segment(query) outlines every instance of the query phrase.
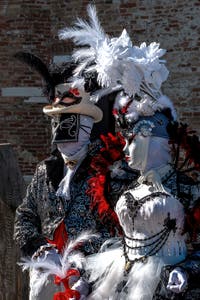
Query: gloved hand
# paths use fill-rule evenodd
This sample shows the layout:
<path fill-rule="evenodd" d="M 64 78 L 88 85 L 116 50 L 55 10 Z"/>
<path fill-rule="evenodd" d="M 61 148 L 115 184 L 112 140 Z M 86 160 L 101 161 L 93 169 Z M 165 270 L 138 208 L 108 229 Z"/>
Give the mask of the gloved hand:
<path fill-rule="evenodd" d="M 72 276 L 75 278 L 71 278 L 71 283 L 70 281 L 71 289 L 78 291 L 80 294 L 80 300 L 84 300 L 88 298 L 87 297 L 89 293 L 90 290 L 89 285 L 86 280 L 84 280 L 81 276 L 78 280 L 78 277 Z"/>
<path fill-rule="evenodd" d="M 60 265 L 60 256 L 57 249 L 53 246 L 49 244 L 47 244 L 42 246 L 33 254 L 32 259 L 37 261 L 38 262 L 43 262 L 47 261 L 55 263 L 56 265 Z"/>
<path fill-rule="evenodd" d="M 187 287 L 188 283 L 188 277 L 186 272 L 182 269 L 177 267 L 177 268 L 170 272 L 169 277 L 168 283 L 167 285 L 167 289 L 168 289 L 175 293 L 179 293 L 183 292 L 186 287 Z"/>

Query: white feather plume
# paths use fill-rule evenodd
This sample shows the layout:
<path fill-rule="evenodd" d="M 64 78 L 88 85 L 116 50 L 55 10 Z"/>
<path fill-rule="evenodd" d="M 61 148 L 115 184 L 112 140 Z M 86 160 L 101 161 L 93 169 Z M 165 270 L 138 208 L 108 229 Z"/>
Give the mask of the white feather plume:
<path fill-rule="evenodd" d="M 50 255 L 48 258 L 48 252 L 46 252 L 43 258 L 36 259 L 28 258 L 22 258 L 20 263 L 18 263 L 22 268 L 24 270 L 31 269 L 37 271 L 36 273 L 38 280 L 34 280 L 32 284 L 32 289 L 36 295 L 39 293 L 43 286 L 43 285 L 47 283 L 49 275 L 58 275 L 61 279 L 66 277 L 66 272 L 72 267 L 79 268 L 83 268 L 85 261 L 85 256 L 81 252 L 76 250 L 77 247 L 86 242 L 94 238 L 98 238 L 100 235 L 94 234 L 90 231 L 85 231 L 74 240 L 69 241 L 61 254 L 60 253 L 59 263 L 54 261 Z M 42 270 L 42 272 L 38 271 Z"/>
<path fill-rule="evenodd" d="M 88 45 L 93 48 L 97 48 L 97 43 L 101 40 L 105 40 L 106 36 L 103 29 L 100 25 L 99 21 L 96 14 L 96 10 L 94 6 L 90 5 L 88 7 L 88 14 L 90 19 L 90 23 L 79 18 L 78 17 L 76 21 L 74 27 L 68 28 L 68 27 L 61 30 L 60 30 L 58 34 L 60 39 L 73 39 L 76 45 L 81 45 L 83 46 Z"/>
<path fill-rule="evenodd" d="M 57 275 L 61 277 L 62 278 L 66 276 L 62 273 L 62 270 L 60 266 L 56 264 L 53 260 L 49 259 L 45 259 L 44 261 L 39 261 L 35 259 L 27 258 L 22 258 L 20 263 L 18 263 L 22 268 L 23 271 L 29 269 L 41 269 L 44 271 L 41 273 L 45 273 L 46 276 L 47 274 L 47 278 L 50 275 Z"/>
<path fill-rule="evenodd" d="M 161 95 L 163 96 L 159 97 L 158 101 L 162 106 L 163 104 L 163 108 L 170 108 L 172 115 L 173 119 L 176 120 L 177 120 L 177 113 L 172 102 L 166 95 Z"/>
<path fill-rule="evenodd" d="M 89 19 L 88 21 L 78 18 L 73 28 L 66 28 L 60 32 L 59 37 L 62 39 L 72 38 L 76 45 L 83 47 L 74 51 L 73 56 L 78 65 L 74 73 L 76 77 L 82 75 L 82 72 L 97 72 L 97 80 L 102 89 L 95 92 L 91 100 L 97 102 L 99 98 L 114 91 L 122 89 L 128 97 L 134 97 L 136 94 L 143 98 L 145 93 L 152 98 L 142 104 L 147 108 L 148 105 L 152 105 L 152 111 L 156 109 L 160 110 L 164 107 L 169 107 L 172 111 L 173 117 L 175 117 L 175 111 L 172 103 L 161 97 L 162 96 L 161 87 L 163 82 L 167 79 L 169 72 L 165 65 L 165 60 L 161 59 L 166 52 L 166 49 L 161 49 L 159 43 L 153 42 L 148 45 L 145 42 L 138 46 L 133 45 L 129 35 L 125 29 L 124 29 L 119 37 L 110 38 L 105 33 L 99 22 L 95 6 L 89 5 L 87 10 Z M 138 117 L 141 113 L 141 108 L 137 104 L 134 106 L 135 112 L 130 112 L 129 117 Z"/>
<path fill-rule="evenodd" d="M 33 269 L 32 271 L 31 269 L 30 280 L 30 290 L 31 296 L 29 297 L 33 297 L 37 298 L 37 297 L 41 291 L 43 287 L 47 284 L 48 284 L 48 275 L 49 274 L 40 272 L 35 269 Z"/>
<path fill-rule="evenodd" d="M 89 4 L 87 8 L 88 14 L 89 17 L 91 22 L 91 26 L 96 30 L 97 33 L 98 31 L 98 37 L 101 36 L 103 40 L 105 38 L 105 34 L 104 30 L 101 25 L 98 18 L 96 8 L 94 5 Z"/>
<path fill-rule="evenodd" d="M 121 84 L 126 94 L 134 97 L 136 93 L 139 94 L 141 86 L 145 81 L 145 87 L 147 87 L 153 95 L 159 91 L 162 84 L 166 79 L 168 75 L 168 71 L 164 65 L 165 61 L 159 59 L 165 54 L 165 50 L 159 48 L 159 44 L 154 42 L 149 45 L 142 43 L 139 47 L 133 46 L 130 37 L 124 28 L 121 35 L 117 38 L 109 38 L 105 33 L 98 19 L 96 10 L 94 6 L 90 5 L 89 4 L 88 9 L 89 22 L 78 18 L 73 28 L 66 28 L 60 32 L 59 37 L 62 39 L 70 38 L 74 40 L 75 44 L 83 46 L 81 49 L 74 51 L 73 57 L 79 64 L 75 72 L 76 76 L 81 74 L 82 70 L 87 71 L 97 72 L 98 76 L 98 83 L 104 88 L 113 88 L 117 85 Z"/>
<path fill-rule="evenodd" d="M 69 263 L 68 259 L 71 252 L 74 251 L 75 248 L 81 244 L 94 238 L 98 238 L 99 236 L 98 234 L 94 234 L 90 231 L 86 231 L 82 233 L 74 240 L 69 241 L 64 249 L 61 259 L 61 265 L 63 270 L 64 270 L 68 267 Z M 81 255 L 80 258 L 82 259 Z M 76 257 L 75 255 L 74 257 Z"/>
<path fill-rule="evenodd" d="M 120 85 L 118 85 L 114 87 L 102 88 L 96 91 L 91 95 L 90 100 L 91 101 L 95 103 L 97 103 L 100 98 L 104 97 L 104 96 L 112 93 L 115 92 L 122 90 L 122 85 L 118 84 Z"/>
<path fill-rule="evenodd" d="M 100 24 L 98 19 L 95 6 L 91 5 L 88 5 L 88 14 L 90 23 L 79 18 L 78 17 L 76 23 L 75 21 L 75 26 L 70 28 L 64 28 L 63 30 L 59 31 L 59 35 L 58 33 L 60 39 L 73 39 L 76 45 L 86 46 L 90 46 L 92 50 L 93 49 L 97 49 L 99 42 L 105 40 L 106 36 L 103 29 Z M 84 51 L 88 52 L 86 48 L 82 49 L 82 55 L 85 55 Z"/>

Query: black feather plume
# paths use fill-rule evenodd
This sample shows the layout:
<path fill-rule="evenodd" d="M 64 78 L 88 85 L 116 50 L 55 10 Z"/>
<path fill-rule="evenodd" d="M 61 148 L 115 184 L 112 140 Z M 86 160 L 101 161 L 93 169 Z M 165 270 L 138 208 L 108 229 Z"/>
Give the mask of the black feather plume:
<path fill-rule="evenodd" d="M 33 54 L 28 52 L 23 52 L 21 51 L 14 54 L 14 56 L 15 58 L 23 63 L 27 64 L 29 66 L 41 75 L 44 80 L 49 91 L 49 99 L 50 101 L 53 100 L 54 96 L 54 82 L 50 73 L 47 66 L 45 64 L 39 57 Z"/>

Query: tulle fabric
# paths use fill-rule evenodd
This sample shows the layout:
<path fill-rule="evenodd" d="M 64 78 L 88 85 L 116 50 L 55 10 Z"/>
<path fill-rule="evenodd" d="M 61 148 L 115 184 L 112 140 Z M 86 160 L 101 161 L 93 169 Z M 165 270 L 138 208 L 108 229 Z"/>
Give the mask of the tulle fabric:
<path fill-rule="evenodd" d="M 30 271 L 30 287 L 29 300 L 45 300 L 49 299 L 49 300 L 53 299 L 54 294 L 57 292 L 63 291 L 63 289 L 62 285 L 60 286 L 54 284 L 54 279 L 52 275 L 50 276 L 41 276 L 41 272 L 38 270 L 32 268 Z"/>
<path fill-rule="evenodd" d="M 150 300 L 152 299 L 156 288 L 160 280 L 161 269 L 165 265 L 172 265 L 178 263 L 184 259 L 183 255 L 172 256 L 158 255 L 151 256 L 144 262 L 136 262 L 132 267 L 129 272 L 125 272 L 125 266 L 126 264 L 124 255 L 122 242 L 120 238 L 114 238 L 108 240 L 103 244 L 99 253 L 91 255 L 86 258 L 86 272 L 90 273 L 89 282 L 93 284 L 93 292 L 88 296 L 87 300 Z"/>

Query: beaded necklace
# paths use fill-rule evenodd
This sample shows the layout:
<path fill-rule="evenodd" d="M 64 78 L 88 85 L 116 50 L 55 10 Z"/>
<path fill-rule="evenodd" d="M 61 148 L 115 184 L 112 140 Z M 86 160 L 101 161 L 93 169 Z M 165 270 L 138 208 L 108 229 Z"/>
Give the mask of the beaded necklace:
<path fill-rule="evenodd" d="M 149 256 L 152 256 L 159 252 L 159 250 L 163 247 L 167 240 L 171 231 L 176 231 L 176 219 L 170 219 L 170 213 L 168 213 L 167 218 L 164 220 L 163 229 L 151 236 L 147 238 L 134 238 L 127 236 L 124 232 L 123 237 L 123 250 L 126 262 L 125 267 L 126 272 L 129 272 L 131 268 L 135 262 L 145 262 Z M 170 194 L 163 192 L 155 192 L 151 194 L 144 197 L 138 201 L 137 201 L 129 191 L 124 194 L 126 201 L 127 207 L 131 213 L 131 217 L 133 226 L 133 232 L 134 230 L 134 222 L 137 215 L 142 205 L 148 201 L 152 200 L 153 197 L 164 196 L 169 198 Z M 149 251 L 142 256 L 138 258 L 132 260 L 128 257 L 128 253 L 129 249 L 133 250 L 140 249 L 145 249 L 150 246 L 153 246 Z M 127 244 L 127 240 L 130 240 L 134 242 L 148 242 L 147 244 L 138 246 L 131 246 Z"/>

